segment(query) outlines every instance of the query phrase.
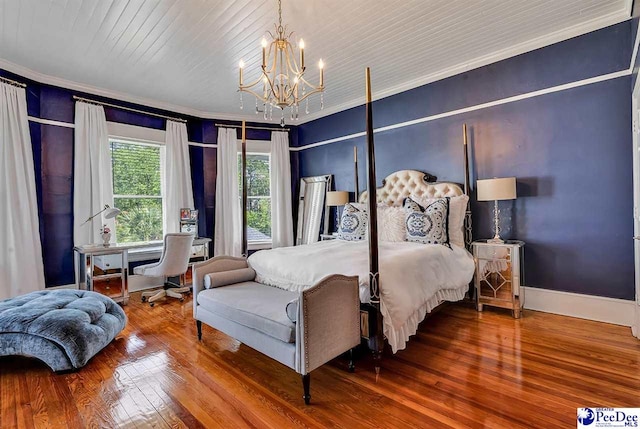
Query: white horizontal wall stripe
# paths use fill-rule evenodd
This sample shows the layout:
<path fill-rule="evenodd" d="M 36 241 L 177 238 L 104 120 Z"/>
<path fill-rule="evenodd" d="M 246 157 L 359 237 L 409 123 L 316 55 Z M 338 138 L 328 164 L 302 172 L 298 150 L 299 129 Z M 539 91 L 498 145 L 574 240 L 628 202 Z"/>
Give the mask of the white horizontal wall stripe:
<path fill-rule="evenodd" d="M 638 48 L 636 44 L 631 64 L 629 69 L 619 71 L 586 79 L 539 90 L 485 103 L 412 120 L 394 124 L 374 129 L 374 133 L 378 133 L 409 126 L 470 112 L 539 96 L 571 89 L 591 84 L 627 76 L 631 74 Z M 310 144 L 300 147 L 293 147 L 289 150 L 295 152 L 365 136 L 365 131 L 351 134 L 322 141 Z M 50 125 L 70 128 L 74 128 L 74 124 L 58 121 L 45 119 L 29 116 L 29 121 Z M 209 144 L 189 142 L 189 146 L 194 146 L 206 148 L 217 148 L 217 144 Z M 640 25 L 636 37 L 636 41 L 640 36 Z"/>
<path fill-rule="evenodd" d="M 207 148 L 217 148 L 217 144 L 210 144 L 198 143 L 189 141 L 188 143 L 191 147 L 192 146 Z"/>
<path fill-rule="evenodd" d="M 617 78 L 630 75 L 633 70 L 627 69 L 586 79 L 539 90 L 485 103 L 421 118 L 409 121 L 394 124 L 374 129 L 374 133 L 378 133 L 395 129 L 414 125 L 439 119 L 487 108 L 557 92 Z M 355 138 L 365 136 L 365 131 L 318 142 L 295 148 L 291 148 L 292 151 L 300 151 L 312 148 Z"/>
<path fill-rule="evenodd" d="M 74 128 L 74 124 L 73 123 L 69 123 L 58 121 L 46 119 L 38 118 L 39 117 L 28 116 L 29 121 L 43 124 L 57 126 L 69 128 Z"/>
<path fill-rule="evenodd" d="M 299 151 L 316 147 L 333 143 L 351 139 L 361 137 L 366 135 L 366 132 L 360 132 L 340 137 L 311 144 L 300 147 L 289 148 L 292 151 Z M 378 132 L 375 129 L 374 132 Z"/>
<path fill-rule="evenodd" d="M 52 120 L 39 118 L 31 116 L 27 116 L 29 121 L 43 124 L 48 125 L 64 127 L 69 128 L 75 128 L 75 124 L 71 123 L 64 122 Z M 206 148 L 217 148 L 217 144 L 206 144 L 193 142 L 189 141 L 188 143 L 190 146 L 194 146 Z"/>

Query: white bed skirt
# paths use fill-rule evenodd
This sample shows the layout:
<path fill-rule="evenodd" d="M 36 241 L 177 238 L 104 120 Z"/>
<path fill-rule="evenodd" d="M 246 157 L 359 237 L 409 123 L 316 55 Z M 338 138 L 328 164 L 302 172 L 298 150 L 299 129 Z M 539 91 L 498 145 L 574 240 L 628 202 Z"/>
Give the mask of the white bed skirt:
<path fill-rule="evenodd" d="M 463 299 L 474 272 L 473 258 L 465 249 L 454 246 L 453 250 L 444 246 L 402 242 L 398 243 L 380 242 L 380 275 L 381 309 L 385 334 L 394 353 L 405 348 L 407 340 L 416 333 L 418 325 L 431 310 L 443 301 L 457 301 Z M 256 272 L 256 281 L 288 290 L 301 292 L 332 273 L 359 277 L 361 303 L 369 303 L 368 243 L 332 240 L 312 244 L 257 252 L 249 257 L 248 263 Z"/>

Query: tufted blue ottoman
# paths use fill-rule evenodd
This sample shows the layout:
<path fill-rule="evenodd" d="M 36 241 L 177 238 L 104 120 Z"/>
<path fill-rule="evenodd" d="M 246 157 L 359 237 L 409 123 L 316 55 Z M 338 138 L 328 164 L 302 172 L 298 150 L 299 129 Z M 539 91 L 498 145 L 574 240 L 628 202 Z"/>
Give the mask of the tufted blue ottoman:
<path fill-rule="evenodd" d="M 81 368 L 92 357 L 113 340 L 126 324 L 126 317 L 122 307 L 109 298 L 94 291 L 66 290 L 40 291 L 9 299 L 0 302 L 0 356 L 18 355 L 34 357 L 44 361 L 54 372 Z"/>

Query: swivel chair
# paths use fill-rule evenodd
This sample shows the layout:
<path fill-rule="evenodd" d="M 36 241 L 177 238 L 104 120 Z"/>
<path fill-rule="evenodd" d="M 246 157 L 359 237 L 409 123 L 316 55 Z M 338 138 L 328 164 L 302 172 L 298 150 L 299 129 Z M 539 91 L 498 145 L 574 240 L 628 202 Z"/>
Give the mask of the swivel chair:
<path fill-rule="evenodd" d="M 164 236 L 164 243 L 162 255 L 159 262 L 150 264 L 142 265 L 134 268 L 134 274 L 157 277 L 161 276 L 165 277 L 165 288 L 158 291 L 150 291 L 142 293 L 142 302 L 148 301 L 153 308 L 154 302 L 166 296 L 184 300 L 183 293 L 188 293 L 191 287 L 185 286 L 185 274 L 188 268 L 194 236 L 190 233 L 169 233 Z M 169 283 L 167 278 L 179 276 L 180 280 L 180 284 L 173 287 L 174 283 Z"/>

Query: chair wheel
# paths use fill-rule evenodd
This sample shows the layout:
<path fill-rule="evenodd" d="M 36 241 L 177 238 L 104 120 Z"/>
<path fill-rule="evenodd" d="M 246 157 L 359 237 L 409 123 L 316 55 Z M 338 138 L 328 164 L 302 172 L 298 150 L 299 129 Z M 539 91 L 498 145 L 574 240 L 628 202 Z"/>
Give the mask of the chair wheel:
<path fill-rule="evenodd" d="M 153 302 L 151 302 L 150 305 L 150 307 L 154 307 L 155 303 Z"/>
<path fill-rule="evenodd" d="M 147 297 L 144 297 L 144 295 L 141 299 L 141 300 L 143 303 L 147 301 Z"/>
<path fill-rule="evenodd" d="M 184 298 L 182 298 L 181 297 L 180 302 L 184 302 Z"/>

